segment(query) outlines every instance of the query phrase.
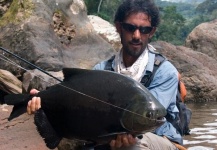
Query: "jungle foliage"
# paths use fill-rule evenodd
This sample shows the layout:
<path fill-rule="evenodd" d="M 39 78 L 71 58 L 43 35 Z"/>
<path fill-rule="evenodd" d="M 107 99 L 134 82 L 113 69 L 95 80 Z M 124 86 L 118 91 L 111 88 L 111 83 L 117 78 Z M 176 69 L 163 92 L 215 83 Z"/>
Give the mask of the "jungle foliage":
<path fill-rule="evenodd" d="M 206 0 L 200 4 L 196 3 L 175 3 L 164 1 L 159 0 L 155 0 L 156 4 L 159 6 L 161 17 L 161 22 L 160 24 L 153 40 L 161 40 L 169 42 L 176 45 L 180 45 L 184 44 L 185 40 L 188 35 L 195 27 L 201 23 L 213 20 L 217 18 L 217 0 Z M 84 0 L 87 7 L 88 13 L 88 15 L 96 15 L 110 22 L 111 23 L 113 23 L 113 20 L 115 12 L 118 6 L 123 0 Z"/>

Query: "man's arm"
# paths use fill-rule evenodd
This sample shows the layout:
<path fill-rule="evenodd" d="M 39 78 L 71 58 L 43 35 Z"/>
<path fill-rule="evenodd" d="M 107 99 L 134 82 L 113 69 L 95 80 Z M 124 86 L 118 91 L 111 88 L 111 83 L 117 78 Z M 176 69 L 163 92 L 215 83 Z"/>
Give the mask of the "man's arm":
<path fill-rule="evenodd" d="M 175 110 L 176 102 L 176 96 L 178 88 L 178 72 L 176 68 L 168 61 L 165 61 L 158 69 L 156 72 L 154 77 L 153 80 L 148 88 L 149 90 L 153 95 L 164 107 L 170 111 L 176 112 L 179 110 Z M 173 109 L 174 106 L 174 110 L 169 110 L 172 109 Z"/>

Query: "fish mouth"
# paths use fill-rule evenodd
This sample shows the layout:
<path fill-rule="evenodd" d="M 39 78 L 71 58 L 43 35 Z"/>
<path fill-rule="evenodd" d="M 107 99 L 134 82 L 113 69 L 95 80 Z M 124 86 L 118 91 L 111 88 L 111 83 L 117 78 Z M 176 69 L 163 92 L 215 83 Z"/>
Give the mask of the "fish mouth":
<path fill-rule="evenodd" d="M 151 101 L 150 103 L 149 101 L 145 103 L 141 102 L 135 103 L 128 105 L 128 106 L 123 113 L 121 119 L 120 119 L 122 127 L 131 132 L 138 132 L 142 133 L 150 131 L 152 131 L 160 126 L 165 123 L 166 119 L 163 117 L 166 115 L 166 111 L 164 107 L 163 106 L 159 104 L 159 106 L 153 102 Z"/>
<path fill-rule="evenodd" d="M 166 122 L 166 118 L 164 117 L 159 117 L 156 119 L 156 123 L 161 124 L 165 123 Z"/>
<path fill-rule="evenodd" d="M 150 111 L 149 111 L 145 113 L 147 115 L 142 115 L 126 113 L 125 111 L 125 116 L 124 114 L 121 120 L 121 123 L 122 127 L 131 132 L 138 133 L 143 133 L 147 132 L 152 131 L 162 125 L 166 122 L 166 118 L 164 116 L 154 113 Z"/>
<path fill-rule="evenodd" d="M 159 115 L 151 112 L 153 111 L 150 111 L 146 113 L 146 117 L 150 120 L 153 120 L 151 121 L 155 120 L 156 124 L 163 124 L 166 120 L 164 116 L 157 116 Z"/>

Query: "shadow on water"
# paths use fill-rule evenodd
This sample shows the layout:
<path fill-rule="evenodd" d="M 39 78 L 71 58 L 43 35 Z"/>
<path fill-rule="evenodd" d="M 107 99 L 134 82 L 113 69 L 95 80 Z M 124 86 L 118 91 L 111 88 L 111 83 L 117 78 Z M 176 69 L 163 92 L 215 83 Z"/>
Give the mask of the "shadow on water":
<path fill-rule="evenodd" d="M 191 109 L 193 114 L 192 115 L 191 124 L 190 122 L 191 135 L 188 135 L 184 137 L 184 144 L 188 149 L 189 150 L 213 150 L 217 149 L 217 102 L 207 102 L 205 103 L 188 103 L 187 106 Z"/>

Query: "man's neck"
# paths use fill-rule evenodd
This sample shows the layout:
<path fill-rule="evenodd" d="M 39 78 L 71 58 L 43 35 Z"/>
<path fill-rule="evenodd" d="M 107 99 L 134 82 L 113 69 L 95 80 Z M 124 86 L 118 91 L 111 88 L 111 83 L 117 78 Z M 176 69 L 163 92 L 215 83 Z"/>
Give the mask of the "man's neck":
<path fill-rule="evenodd" d="M 126 53 L 123 52 L 123 62 L 125 66 L 125 67 L 129 67 L 133 65 L 138 58 L 139 57 L 134 57 L 126 54 Z"/>

